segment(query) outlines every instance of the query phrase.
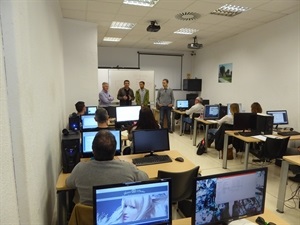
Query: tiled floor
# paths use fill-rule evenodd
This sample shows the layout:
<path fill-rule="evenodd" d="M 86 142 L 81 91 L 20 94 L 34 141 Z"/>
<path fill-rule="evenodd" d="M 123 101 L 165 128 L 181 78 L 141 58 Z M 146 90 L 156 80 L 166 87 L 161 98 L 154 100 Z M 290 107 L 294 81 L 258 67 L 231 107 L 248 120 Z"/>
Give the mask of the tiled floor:
<path fill-rule="evenodd" d="M 192 140 L 190 139 L 190 135 L 179 136 L 178 129 L 178 125 L 174 133 L 169 135 L 170 139 L 170 149 L 175 150 L 179 152 L 195 164 L 200 166 L 202 176 L 203 175 L 208 175 L 217 173 L 221 173 L 239 170 L 243 170 L 243 155 L 239 154 L 238 157 L 233 160 L 229 160 L 227 165 L 227 169 L 222 169 L 222 160 L 218 158 L 218 152 L 213 147 L 208 149 L 208 152 L 200 156 L 196 154 L 196 147 L 192 145 Z M 273 163 L 268 166 L 268 174 L 267 189 L 266 202 L 265 207 L 275 213 L 286 221 L 292 225 L 300 225 L 300 210 L 299 208 L 300 200 L 299 191 L 294 201 L 292 200 L 286 202 L 283 214 L 276 212 L 276 207 L 279 183 L 280 167 L 275 166 Z M 299 184 L 289 181 L 288 182 L 286 195 L 286 199 L 290 198 L 293 192 L 297 189 Z M 249 168 L 256 168 L 260 166 L 260 165 L 252 163 L 252 157 L 250 154 L 249 161 Z M 203 136 L 203 131 L 197 134 L 197 143 L 201 140 Z"/>

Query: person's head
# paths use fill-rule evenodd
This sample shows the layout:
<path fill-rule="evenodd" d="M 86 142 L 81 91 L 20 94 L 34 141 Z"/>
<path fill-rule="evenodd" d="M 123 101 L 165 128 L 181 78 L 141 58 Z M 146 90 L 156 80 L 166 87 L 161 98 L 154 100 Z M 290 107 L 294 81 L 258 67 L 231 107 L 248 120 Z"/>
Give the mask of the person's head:
<path fill-rule="evenodd" d="M 251 112 L 254 113 L 262 113 L 262 109 L 261 105 L 257 102 L 255 102 L 251 104 Z"/>
<path fill-rule="evenodd" d="M 78 115 L 81 115 L 85 114 L 86 108 L 85 103 L 82 101 L 78 101 L 75 105 L 76 110 Z"/>
<path fill-rule="evenodd" d="M 109 88 L 109 84 L 107 82 L 103 82 L 102 85 L 102 89 L 107 92 Z"/>
<path fill-rule="evenodd" d="M 239 113 L 240 112 L 239 109 L 239 105 L 236 103 L 232 103 L 230 106 L 230 111 L 232 115 L 235 113 Z"/>
<path fill-rule="evenodd" d="M 139 114 L 139 119 L 137 123 L 137 129 L 158 129 L 159 127 L 159 126 L 157 122 L 154 117 L 152 110 L 149 107 L 145 106 L 143 107 L 141 107 Z"/>
<path fill-rule="evenodd" d="M 131 196 L 125 197 L 122 201 L 122 218 L 123 222 L 128 222 L 142 220 L 151 218 L 151 217 L 154 212 L 154 206 L 152 198 L 148 195 L 139 195 L 135 196 Z"/>
<path fill-rule="evenodd" d="M 143 89 L 145 84 L 145 82 L 144 81 L 140 81 L 139 83 L 140 89 Z"/>
<path fill-rule="evenodd" d="M 98 125 L 100 124 L 107 123 L 107 121 L 109 118 L 109 116 L 107 110 L 101 107 L 100 107 L 96 110 L 95 115 L 95 121 L 97 121 Z"/>
<path fill-rule="evenodd" d="M 128 89 L 130 85 L 130 81 L 128 80 L 124 80 L 124 88 L 127 89 Z"/>
<path fill-rule="evenodd" d="M 203 100 L 201 97 L 196 97 L 195 102 L 195 104 L 199 104 L 198 103 L 202 104 Z"/>
<path fill-rule="evenodd" d="M 163 79 L 162 81 L 162 85 L 165 89 L 166 88 L 168 87 L 168 83 L 169 83 L 168 79 Z"/>
<path fill-rule="evenodd" d="M 114 135 L 108 130 L 100 130 L 95 136 L 95 137 L 92 144 L 93 153 L 95 160 L 101 161 L 105 161 L 112 160 L 114 157 L 116 149 L 116 141 Z"/>

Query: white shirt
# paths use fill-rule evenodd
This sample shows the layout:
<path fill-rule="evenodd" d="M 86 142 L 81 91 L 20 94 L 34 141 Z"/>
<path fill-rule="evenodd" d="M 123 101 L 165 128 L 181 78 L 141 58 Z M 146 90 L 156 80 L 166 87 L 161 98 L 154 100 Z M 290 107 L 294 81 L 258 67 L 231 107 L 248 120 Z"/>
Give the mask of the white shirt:
<path fill-rule="evenodd" d="M 233 115 L 226 115 L 219 120 L 217 120 L 218 124 L 218 125 L 222 125 L 224 123 L 233 125 Z"/>
<path fill-rule="evenodd" d="M 193 114 L 194 113 L 203 113 L 204 109 L 204 106 L 200 103 L 198 103 L 194 105 L 189 109 L 185 111 L 187 112 L 185 112 L 188 116 L 189 114 L 191 119 Z"/>

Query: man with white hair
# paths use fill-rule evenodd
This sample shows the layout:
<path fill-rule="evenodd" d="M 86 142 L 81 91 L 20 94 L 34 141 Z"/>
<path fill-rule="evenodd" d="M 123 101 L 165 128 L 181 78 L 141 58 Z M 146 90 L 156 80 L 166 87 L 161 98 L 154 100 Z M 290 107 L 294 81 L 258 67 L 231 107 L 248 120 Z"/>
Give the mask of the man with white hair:
<path fill-rule="evenodd" d="M 184 118 L 184 122 L 189 123 L 187 124 L 191 124 L 192 123 L 192 119 L 193 113 L 200 113 L 200 114 L 204 112 L 204 106 L 202 105 L 203 99 L 201 97 L 197 97 L 195 100 L 195 104 L 189 109 L 184 112 L 188 115 L 190 116 Z"/>
<path fill-rule="evenodd" d="M 102 85 L 102 89 L 100 93 L 99 94 L 99 107 L 105 107 L 110 106 L 111 102 L 115 99 L 114 98 L 108 91 L 109 87 L 109 84 L 107 82 L 103 82 Z"/>

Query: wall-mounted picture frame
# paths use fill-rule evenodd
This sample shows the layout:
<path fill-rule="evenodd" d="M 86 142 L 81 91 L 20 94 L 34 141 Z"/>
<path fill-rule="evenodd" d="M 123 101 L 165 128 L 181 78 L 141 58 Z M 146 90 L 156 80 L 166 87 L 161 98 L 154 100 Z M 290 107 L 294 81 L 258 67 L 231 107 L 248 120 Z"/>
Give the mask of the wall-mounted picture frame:
<path fill-rule="evenodd" d="M 221 83 L 231 83 L 232 81 L 232 65 L 233 67 L 232 63 L 229 63 L 225 64 L 220 64 L 219 67 L 218 82 Z"/>

